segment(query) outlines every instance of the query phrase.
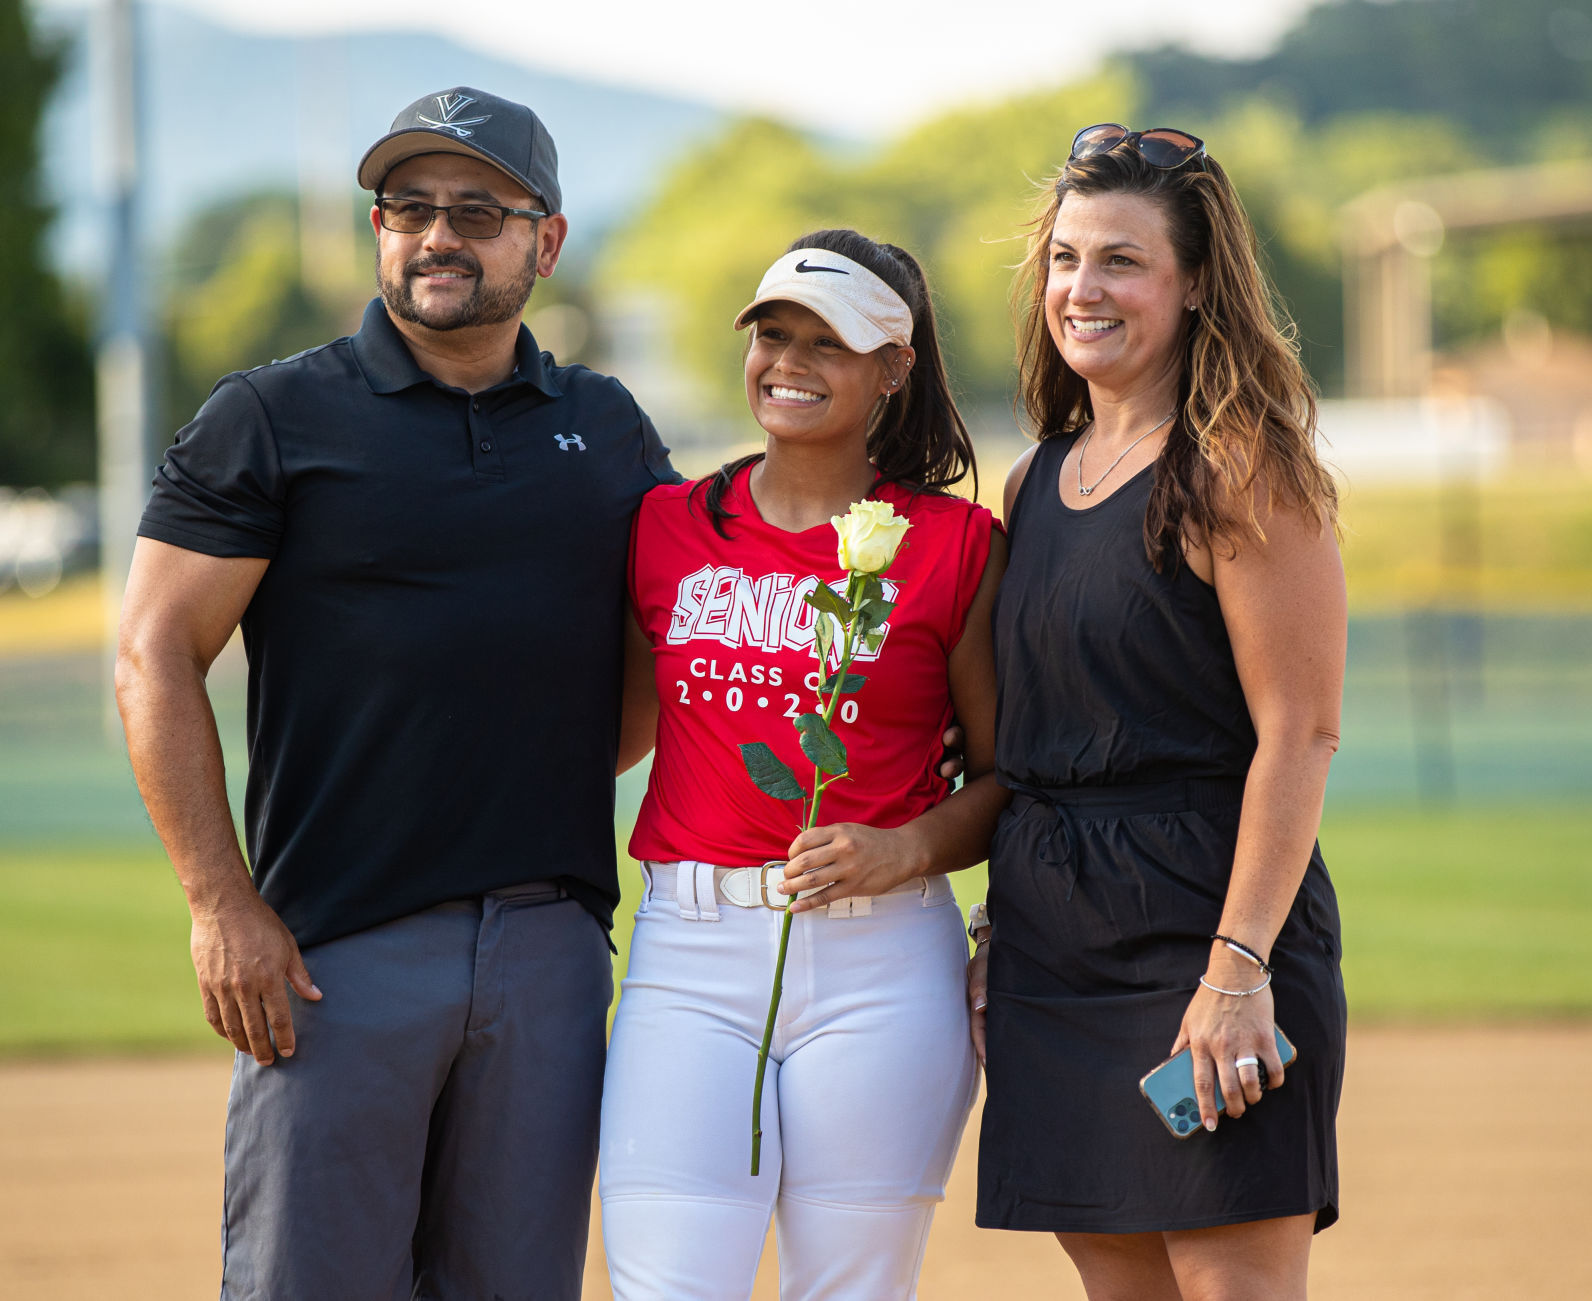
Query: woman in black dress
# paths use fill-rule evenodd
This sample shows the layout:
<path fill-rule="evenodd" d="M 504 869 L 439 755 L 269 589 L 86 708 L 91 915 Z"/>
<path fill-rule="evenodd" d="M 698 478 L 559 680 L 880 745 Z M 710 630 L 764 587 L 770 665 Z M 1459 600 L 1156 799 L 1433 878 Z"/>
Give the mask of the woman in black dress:
<path fill-rule="evenodd" d="M 989 922 L 969 976 L 975 1011 L 987 1004 L 987 1098 L 980 1146 L 978 1224 L 1057 1233 L 1094 1301 L 1304 1296 L 1310 1236 L 1338 1216 L 1334 1119 L 1341 1087 L 1345 1023 L 1336 899 L 1315 841 L 1330 758 L 1336 749 L 1347 622 L 1332 480 L 1314 454 L 1315 405 L 1285 322 L 1255 259 L 1253 233 L 1224 171 L 1184 132 L 1102 126 L 1080 131 L 1039 222 L 1026 265 L 1033 291 L 1020 343 L 1025 405 L 1039 441 L 1014 465 L 1005 493 L 1012 556 L 995 615 L 999 692 L 997 770 L 1015 796 L 992 845 Z M 1176 1139 L 1138 1092 L 1140 1077 L 1183 1047 L 1191 1049 L 1201 1132 Z M 1297 1046 L 1298 1059 L 1284 1071 L 1273 1028 Z"/>

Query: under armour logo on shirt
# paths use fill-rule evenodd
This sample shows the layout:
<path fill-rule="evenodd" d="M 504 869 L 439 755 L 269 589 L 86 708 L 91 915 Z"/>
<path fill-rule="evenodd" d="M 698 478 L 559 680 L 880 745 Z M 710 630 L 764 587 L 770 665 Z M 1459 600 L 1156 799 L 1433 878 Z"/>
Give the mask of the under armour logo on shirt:
<path fill-rule="evenodd" d="M 566 435 L 553 435 L 559 446 L 561 451 L 569 451 L 573 446 L 576 450 L 583 451 L 587 450 L 580 435 Z"/>

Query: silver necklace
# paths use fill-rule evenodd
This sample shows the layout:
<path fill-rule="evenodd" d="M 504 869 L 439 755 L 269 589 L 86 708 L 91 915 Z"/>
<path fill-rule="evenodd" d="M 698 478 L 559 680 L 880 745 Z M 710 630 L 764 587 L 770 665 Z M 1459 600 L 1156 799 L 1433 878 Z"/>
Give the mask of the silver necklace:
<path fill-rule="evenodd" d="M 1077 464 L 1079 496 L 1089 496 L 1102 483 L 1131 451 L 1142 441 L 1166 425 L 1176 414 L 1175 409 L 1131 442 L 1091 485 L 1084 486 L 1082 464 L 1089 441 L 1092 437 L 1094 427 L 1092 422 L 1080 448 Z"/>

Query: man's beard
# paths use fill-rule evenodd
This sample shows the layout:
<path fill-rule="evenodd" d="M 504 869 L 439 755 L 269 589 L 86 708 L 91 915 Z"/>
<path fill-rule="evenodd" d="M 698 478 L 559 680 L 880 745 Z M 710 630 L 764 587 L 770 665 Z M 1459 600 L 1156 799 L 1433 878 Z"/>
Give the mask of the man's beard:
<path fill-rule="evenodd" d="M 390 277 L 385 273 L 378 250 L 376 269 L 379 291 L 390 313 L 401 319 L 437 331 L 506 323 L 521 316 L 535 283 L 536 260 L 534 248 L 519 275 L 503 283 L 485 284 L 480 264 L 466 252 L 418 258 L 404 265 L 399 275 Z M 411 277 L 443 269 L 456 269 L 474 277 L 473 289 L 465 300 L 450 305 L 422 308 L 411 291 Z"/>

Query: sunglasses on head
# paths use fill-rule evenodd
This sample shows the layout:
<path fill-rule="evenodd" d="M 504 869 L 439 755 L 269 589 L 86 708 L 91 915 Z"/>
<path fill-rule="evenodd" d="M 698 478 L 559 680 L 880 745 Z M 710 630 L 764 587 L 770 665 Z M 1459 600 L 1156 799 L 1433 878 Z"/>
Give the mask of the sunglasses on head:
<path fill-rule="evenodd" d="M 1181 130 L 1163 127 L 1142 131 L 1132 131 L 1117 123 L 1104 123 L 1087 127 L 1079 131 L 1073 139 L 1069 163 L 1109 152 L 1124 144 L 1131 146 L 1149 164 L 1163 170 L 1176 169 L 1195 157 L 1203 158 L 1205 151 L 1204 141 Z"/>

